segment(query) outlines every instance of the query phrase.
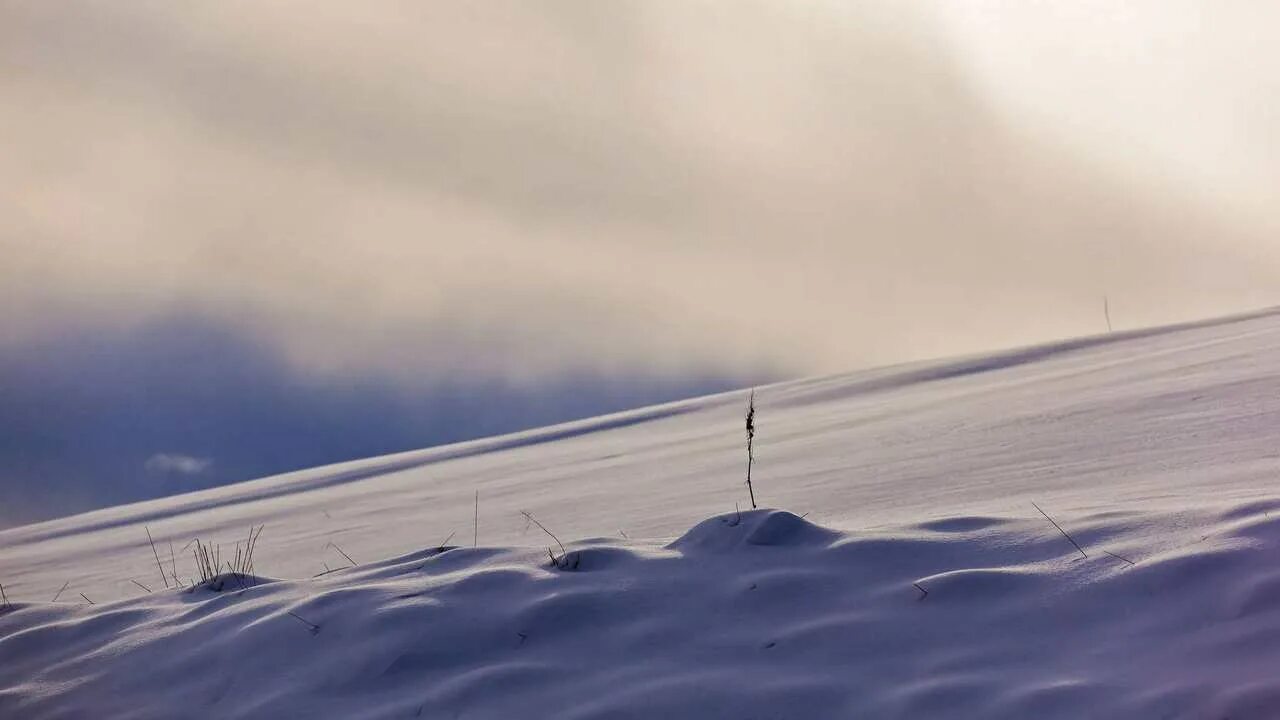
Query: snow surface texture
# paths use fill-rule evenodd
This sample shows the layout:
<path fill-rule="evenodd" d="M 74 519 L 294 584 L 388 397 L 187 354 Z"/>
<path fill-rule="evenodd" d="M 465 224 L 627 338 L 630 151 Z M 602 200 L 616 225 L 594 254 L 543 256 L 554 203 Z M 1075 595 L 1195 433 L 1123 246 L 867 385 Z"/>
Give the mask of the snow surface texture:
<path fill-rule="evenodd" d="M 0 532 L 0 578 L 11 605 L 0 613 L 0 718 L 82 717 L 657 718 L 1280 718 L 1280 436 L 1280 313 L 1266 313 L 1219 322 L 1095 338 L 977 358 L 915 365 L 762 388 L 757 392 L 757 494 L 764 503 L 796 512 L 732 510 L 744 500 L 743 393 L 721 395 L 523 434 L 335 466 Z M 149 527 L 162 563 L 187 581 L 193 571 L 188 540 L 221 542 L 224 556 L 257 524 L 266 524 L 254 558 L 258 573 L 286 579 L 222 577 L 213 588 L 165 589 L 146 535 Z M 520 514 L 524 508 L 561 538 L 594 538 L 560 546 Z M 475 491 L 480 493 L 479 547 L 472 547 Z M 1034 502 L 1063 527 L 1080 550 L 1030 503 Z"/>

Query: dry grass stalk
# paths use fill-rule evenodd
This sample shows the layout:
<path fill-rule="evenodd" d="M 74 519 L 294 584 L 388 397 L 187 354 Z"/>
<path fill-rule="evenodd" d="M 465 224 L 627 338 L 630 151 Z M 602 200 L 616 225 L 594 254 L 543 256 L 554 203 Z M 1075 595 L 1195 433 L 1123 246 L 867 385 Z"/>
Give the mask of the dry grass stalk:
<path fill-rule="evenodd" d="M 755 430 L 754 417 L 755 419 L 755 407 L 754 403 L 755 391 L 753 387 L 750 395 L 748 408 L 745 420 L 745 425 L 747 440 L 748 460 L 746 478 L 746 485 L 748 487 L 752 508 L 756 510 L 757 506 L 753 488 L 751 475 L 754 460 L 753 445 Z"/>
<path fill-rule="evenodd" d="M 554 540 L 561 552 L 558 557 L 549 546 L 547 550 L 551 563 L 555 567 L 562 570 L 568 570 L 577 569 L 580 564 L 581 558 L 580 554 L 576 553 L 571 557 L 557 536 L 550 531 L 527 511 L 520 511 L 527 521 L 537 526 L 545 533 Z"/>
<path fill-rule="evenodd" d="M 1088 558 L 1087 554 L 1079 544 L 1052 518 L 1034 502 L 1032 502 L 1033 507 L 1039 511 L 1081 554 L 1084 558 Z"/>
<path fill-rule="evenodd" d="M 243 588 L 246 580 L 253 577 L 255 570 L 254 556 L 257 542 L 266 524 L 250 529 L 247 540 L 236 543 L 235 556 L 225 562 L 221 559 L 221 546 L 203 542 L 195 537 L 187 547 L 194 545 L 193 556 L 199 581 L 193 585 L 208 585 L 213 591 L 221 591 L 224 585 L 222 580 L 223 570 Z"/>
<path fill-rule="evenodd" d="M 157 564 L 158 569 L 165 584 L 165 588 L 169 588 L 169 584 L 155 547 L 154 541 L 148 527 L 144 526 L 148 539 L 150 545 Z"/>

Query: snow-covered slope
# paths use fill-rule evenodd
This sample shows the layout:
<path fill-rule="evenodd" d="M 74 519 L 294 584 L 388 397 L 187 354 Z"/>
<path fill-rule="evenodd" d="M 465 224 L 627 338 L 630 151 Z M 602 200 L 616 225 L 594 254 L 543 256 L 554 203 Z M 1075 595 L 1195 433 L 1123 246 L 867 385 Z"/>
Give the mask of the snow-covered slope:
<path fill-rule="evenodd" d="M 745 511 L 742 393 L 716 396 L 500 438 L 328 467 L 180 497 L 107 510 L 0 532 L 0 579 L 12 608 L 0 612 L 0 717 L 170 717 L 201 712 L 219 717 L 700 718 L 988 717 L 1242 718 L 1280 715 L 1280 513 L 1280 333 L 1280 314 L 1271 312 L 1217 322 L 1081 340 L 975 358 L 919 364 L 761 388 L 757 397 L 757 495 L 764 505 L 792 511 Z M 224 578 L 220 589 L 166 590 L 158 564 L 187 581 L 193 571 L 187 543 L 194 537 L 222 544 L 225 558 L 253 525 L 266 525 L 256 550 L 257 574 L 283 580 Z M 519 511 L 527 510 L 568 545 L 565 551 Z M 479 547 L 472 548 L 477 493 Z"/>

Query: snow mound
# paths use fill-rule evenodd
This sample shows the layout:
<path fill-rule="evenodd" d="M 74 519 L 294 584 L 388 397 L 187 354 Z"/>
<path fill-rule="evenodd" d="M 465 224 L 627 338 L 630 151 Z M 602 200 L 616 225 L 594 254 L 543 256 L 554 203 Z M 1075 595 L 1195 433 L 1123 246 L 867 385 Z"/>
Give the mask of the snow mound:
<path fill-rule="evenodd" d="M 959 516 L 872 531 L 837 532 L 780 510 L 757 510 L 708 518 L 669 544 L 597 539 L 567 545 L 572 564 L 552 564 L 543 548 L 436 547 L 299 581 L 225 577 L 193 590 L 170 590 L 98 606 L 23 602 L 0 614 L 0 718 L 106 717 L 165 718 L 202 714 L 228 718 L 323 717 L 366 718 L 809 718 L 1267 718 L 1279 707 L 1280 571 L 1273 559 L 1280 541 L 1280 521 L 1268 517 L 1273 505 L 1253 502 L 1197 514 L 1064 517 L 1083 553 L 1043 519 Z"/>
<path fill-rule="evenodd" d="M 685 553 L 712 552 L 724 552 L 740 550 L 747 546 L 795 547 L 824 546 L 834 541 L 838 534 L 815 525 L 789 512 L 776 510 L 754 510 L 717 516 L 703 521 L 672 543 L 668 547 Z"/>

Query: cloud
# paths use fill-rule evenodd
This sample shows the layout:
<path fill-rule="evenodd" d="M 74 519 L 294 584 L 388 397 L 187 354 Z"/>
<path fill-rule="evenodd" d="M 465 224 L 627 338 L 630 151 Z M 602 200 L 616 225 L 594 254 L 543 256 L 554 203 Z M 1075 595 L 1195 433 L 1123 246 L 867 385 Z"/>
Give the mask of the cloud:
<path fill-rule="evenodd" d="M 212 464 L 212 460 L 207 458 L 200 458 L 174 453 L 157 453 L 148 458 L 144 464 L 145 469 L 149 472 L 163 474 L 198 475 L 209 469 Z"/>
<path fill-rule="evenodd" d="M 19 343 L 81 323 L 131 328 L 175 312 L 199 314 L 263 338 L 302 372 L 484 377 L 528 384 L 574 370 L 679 374 L 713 366 L 731 373 L 815 373 L 1100 330 L 1102 295 L 1109 294 L 1120 326 L 1187 318 L 1279 301 L 1280 250 L 1260 212 L 1276 163 L 1226 163 L 1275 153 L 1259 78 L 1232 76 L 1229 90 L 1213 90 L 1214 56 L 1161 34 L 1184 30 L 1191 4 L 1163 6 L 1113 29 L 1093 27 L 1100 16 L 1022 9 L 1003 24 L 941 4 L 613 4 L 606 10 L 591 2 L 328 6 L 301 14 L 286 3 L 187 5 L 145 1 L 126 4 L 29 3 L 5 6 L 1 34 L 13 71 L 0 77 L 9 110 L 0 121 L 12 153 L 0 170 L 0 278 L 8 315 L 0 342 Z M 1133 108 L 1149 97 L 1162 113 L 1133 113 L 1130 126 L 1082 89 L 1086 80 Z M 1268 14 L 1259 3 L 1212 30 L 1211 47 L 1220 47 Z M 1098 44 L 1110 42 L 1073 75 L 1070 37 Z M 1176 59 L 1188 78 L 1148 65 L 1150 58 Z M 1067 49 L 1053 57 L 1035 49 L 1050 38 Z"/>

